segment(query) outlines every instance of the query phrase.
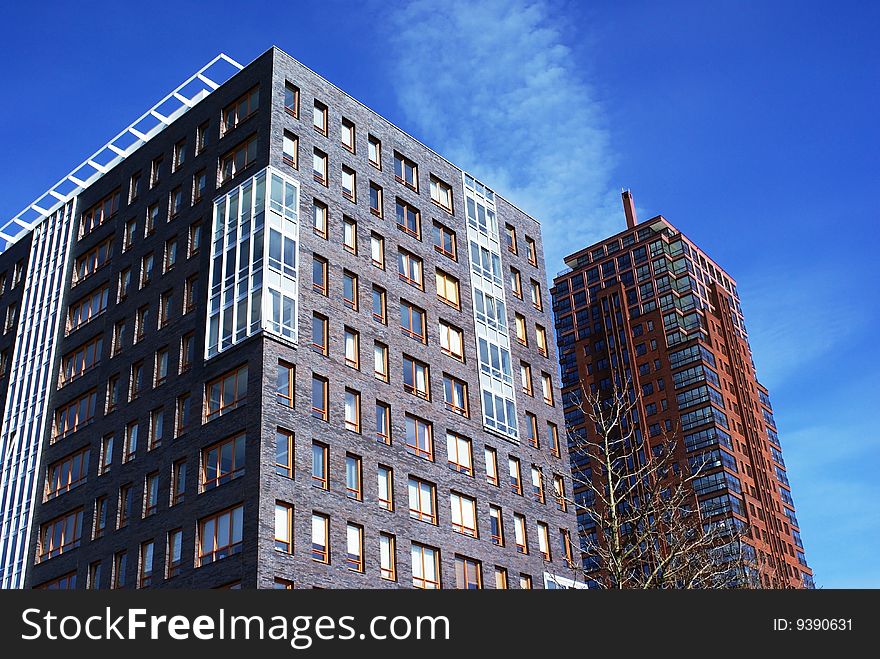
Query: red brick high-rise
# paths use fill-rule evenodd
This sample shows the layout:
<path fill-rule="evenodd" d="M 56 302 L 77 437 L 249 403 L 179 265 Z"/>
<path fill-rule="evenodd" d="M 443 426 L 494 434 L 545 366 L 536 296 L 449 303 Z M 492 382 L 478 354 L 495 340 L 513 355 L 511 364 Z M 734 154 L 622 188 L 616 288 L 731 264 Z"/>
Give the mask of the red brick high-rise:
<path fill-rule="evenodd" d="M 595 432 L 576 402 L 581 390 L 596 392 L 611 388 L 614 380 L 628 381 L 639 396 L 639 436 L 652 446 L 671 433 L 677 436 L 681 461 L 713 451 L 713 466 L 692 483 L 704 519 L 732 518 L 749 529 L 746 542 L 754 548 L 763 587 L 813 587 L 812 571 L 807 565 L 768 391 L 757 379 L 735 281 L 661 215 L 638 223 L 631 194 L 627 190 L 623 195 L 627 229 L 565 258 L 568 269 L 556 277 L 552 291 L 567 425 L 570 431 Z M 581 536 L 590 536 L 596 531 L 588 515 L 579 516 Z M 577 480 L 577 470 L 587 468 L 572 461 Z"/>

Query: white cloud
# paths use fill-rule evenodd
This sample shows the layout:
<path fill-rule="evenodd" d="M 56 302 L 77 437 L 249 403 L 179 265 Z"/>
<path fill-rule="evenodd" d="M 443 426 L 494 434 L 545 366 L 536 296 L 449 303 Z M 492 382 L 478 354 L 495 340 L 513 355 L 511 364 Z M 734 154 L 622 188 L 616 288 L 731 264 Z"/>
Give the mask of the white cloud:
<path fill-rule="evenodd" d="M 562 266 L 562 257 L 623 228 L 622 210 L 608 180 L 614 164 L 601 106 L 564 42 L 562 32 L 564 16 L 549 1 L 505 0 L 449 0 L 442 3 L 414 0 L 389 16 L 394 26 L 394 86 L 404 113 L 416 133 L 445 156 L 480 179 L 541 222 L 550 277 Z"/>

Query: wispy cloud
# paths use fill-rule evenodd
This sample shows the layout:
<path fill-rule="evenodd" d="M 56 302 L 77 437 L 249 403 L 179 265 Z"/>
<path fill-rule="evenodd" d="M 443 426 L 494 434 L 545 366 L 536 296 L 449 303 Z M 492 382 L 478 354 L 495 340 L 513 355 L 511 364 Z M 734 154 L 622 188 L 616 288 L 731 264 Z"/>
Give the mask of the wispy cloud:
<path fill-rule="evenodd" d="M 448 0 L 442 3 L 413 0 L 388 17 L 394 24 L 395 89 L 404 113 L 415 133 L 451 160 L 484 181 L 542 223 L 549 274 L 562 267 L 561 257 L 620 228 L 621 212 L 608 180 L 614 163 L 602 109 L 595 92 L 576 65 L 563 36 L 564 13 L 554 12 L 551 0 Z"/>

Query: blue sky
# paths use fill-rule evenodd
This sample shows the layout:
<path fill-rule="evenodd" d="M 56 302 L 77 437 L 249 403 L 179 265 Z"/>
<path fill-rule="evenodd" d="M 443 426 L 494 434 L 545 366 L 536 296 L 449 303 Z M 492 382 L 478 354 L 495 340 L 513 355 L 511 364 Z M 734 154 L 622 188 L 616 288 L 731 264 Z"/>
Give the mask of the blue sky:
<path fill-rule="evenodd" d="M 10 217 L 221 50 L 245 64 L 274 43 L 488 183 L 542 221 L 550 273 L 560 268 L 563 254 L 624 226 L 618 199 L 620 187 L 632 188 L 641 218 L 662 213 L 726 268 L 739 283 L 759 375 L 772 393 L 808 557 L 822 587 L 880 587 L 880 513 L 880 436 L 868 413 L 877 411 L 880 361 L 871 346 L 878 315 L 875 262 L 878 249 L 875 196 L 880 186 L 880 152 L 877 126 L 880 4 L 864 2 L 584 2 L 553 0 L 278 3 L 254 0 L 248 3 L 147 3 L 17 3 L 5 11 L 0 42 L 4 96 L 0 133 L 8 157 L 0 162 L 0 218 Z"/>

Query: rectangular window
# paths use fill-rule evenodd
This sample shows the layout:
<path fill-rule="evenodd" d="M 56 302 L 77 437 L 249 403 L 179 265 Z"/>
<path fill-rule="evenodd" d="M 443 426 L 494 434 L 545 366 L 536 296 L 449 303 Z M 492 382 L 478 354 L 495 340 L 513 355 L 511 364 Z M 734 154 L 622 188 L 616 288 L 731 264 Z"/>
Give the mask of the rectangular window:
<path fill-rule="evenodd" d="M 67 333 L 71 333 L 106 311 L 109 298 L 109 285 L 105 285 L 100 288 L 92 292 L 74 303 L 70 305 L 68 312 Z M 13 319 L 15 314 L 13 310 Z"/>
<path fill-rule="evenodd" d="M 554 424 L 548 421 L 547 425 L 548 431 L 548 437 L 551 453 L 556 457 L 561 457 L 561 452 L 558 431 L 558 427 Z"/>
<path fill-rule="evenodd" d="M 253 135 L 222 156 L 220 160 L 220 181 L 221 185 L 229 181 L 235 176 L 255 162 L 257 157 L 257 136 Z"/>
<path fill-rule="evenodd" d="M 275 550 L 282 553 L 293 554 L 293 505 L 284 502 L 276 501 L 275 508 L 275 537 L 274 546 Z"/>
<path fill-rule="evenodd" d="M 385 253 L 384 238 L 380 235 L 374 232 L 371 235 L 371 261 L 374 266 L 384 270 L 385 266 Z"/>
<path fill-rule="evenodd" d="M 418 168 L 416 164 L 401 154 L 395 151 L 394 156 L 395 178 L 408 187 L 417 192 L 418 190 Z"/>
<path fill-rule="evenodd" d="M 508 581 L 508 577 L 507 570 L 504 568 L 499 566 L 495 566 L 495 589 L 509 589 Z"/>
<path fill-rule="evenodd" d="M 481 563 L 476 560 L 462 556 L 456 554 L 455 559 L 456 589 L 482 589 L 482 576 Z"/>
<path fill-rule="evenodd" d="M 203 199 L 207 190 L 207 171 L 203 169 L 195 173 L 193 177 L 193 202 L 196 203 Z"/>
<path fill-rule="evenodd" d="M 170 323 L 173 311 L 174 299 L 174 294 L 172 289 L 161 294 L 160 298 L 159 319 L 159 327 L 161 328 L 166 326 Z"/>
<path fill-rule="evenodd" d="M 126 268 L 121 270 L 118 276 L 118 296 L 117 300 L 120 302 L 126 300 L 131 289 L 132 274 L 130 268 Z"/>
<path fill-rule="evenodd" d="M 80 238 L 84 237 L 116 215 L 120 207 L 121 195 L 121 189 L 116 189 L 109 195 L 82 213 L 80 221 L 79 234 Z M 132 178 L 132 190 L 135 191 L 133 199 L 137 197 L 137 185 L 135 185 L 135 175 Z M 138 183 L 140 175 L 136 175 Z"/>
<path fill-rule="evenodd" d="M 99 362 L 101 358 L 103 349 L 103 337 L 99 336 L 76 348 L 62 358 L 60 380 L 60 387 L 78 378 L 93 369 Z"/>
<path fill-rule="evenodd" d="M 298 137 L 293 133 L 289 131 L 284 131 L 282 143 L 282 158 L 284 163 L 294 168 L 298 168 Z"/>
<path fill-rule="evenodd" d="M 425 343 L 427 342 L 426 327 L 426 316 L 424 310 L 402 299 L 400 303 L 401 321 L 401 328 L 404 334 Z"/>
<path fill-rule="evenodd" d="M 371 181 L 370 184 L 370 212 L 377 217 L 383 217 L 383 191 L 382 187 Z"/>
<path fill-rule="evenodd" d="M 55 432 L 53 441 L 57 441 L 73 433 L 91 423 L 95 417 L 97 397 L 97 391 L 93 389 L 73 401 L 58 408 L 55 414 Z"/>
<path fill-rule="evenodd" d="M 166 578 L 172 578 L 180 573 L 182 558 L 182 529 L 176 529 L 168 532 L 168 537 L 166 555 L 166 560 L 167 564 L 166 571 Z"/>
<path fill-rule="evenodd" d="M 535 240 L 527 236 L 526 237 L 527 250 L 528 256 L 528 260 L 531 265 L 536 266 L 538 265 L 537 249 Z"/>
<path fill-rule="evenodd" d="M 387 301 L 386 291 L 382 288 L 374 285 L 372 289 L 372 313 L 373 319 L 383 324 L 387 324 L 387 310 L 386 299 Z"/>
<path fill-rule="evenodd" d="M 430 422 L 410 414 L 406 414 L 405 418 L 406 432 L 406 446 L 409 452 L 417 456 L 430 460 L 434 460 L 433 450 L 432 427 Z"/>
<path fill-rule="evenodd" d="M 225 107 L 222 113 L 221 136 L 225 134 L 237 126 L 256 112 L 259 107 L 259 87 L 254 87 L 232 103 Z"/>
<path fill-rule="evenodd" d="M 188 237 L 188 259 L 199 253 L 201 243 L 202 227 L 203 226 L 201 222 L 193 223 L 189 228 Z"/>
<path fill-rule="evenodd" d="M 100 496 L 95 501 L 95 513 L 93 537 L 95 539 L 103 536 L 107 528 L 108 500 L 106 496 Z"/>
<path fill-rule="evenodd" d="M 148 450 L 152 450 L 160 446 L 164 437 L 164 408 L 160 408 L 150 412 L 150 432 L 148 446 Z"/>
<path fill-rule="evenodd" d="M 440 550 L 413 542 L 411 550 L 413 585 L 414 588 L 423 589 L 438 589 L 441 587 L 440 576 Z"/>
<path fill-rule="evenodd" d="M 312 516 L 312 527 L 311 558 L 316 561 L 321 563 L 330 564 L 329 524 L 329 517 L 315 512 Z"/>
<path fill-rule="evenodd" d="M 343 117 L 341 123 L 341 144 L 348 150 L 354 154 L 356 151 L 356 136 L 354 123 Z"/>
<path fill-rule="evenodd" d="M 287 478 L 294 478 L 294 432 L 277 427 L 276 432 L 276 458 L 275 469 L 276 473 Z"/>
<path fill-rule="evenodd" d="M 145 479 L 144 502 L 144 517 L 150 516 L 156 513 L 158 508 L 158 493 L 159 475 L 157 471 L 147 475 Z"/>
<path fill-rule="evenodd" d="M 515 543 L 517 552 L 523 554 L 528 554 L 528 546 L 525 517 L 515 512 L 514 517 Z"/>
<path fill-rule="evenodd" d="M 112 256 L 112 247 L 115 236 L 111 236 L 88 251 L 88 252 L 76 259 L 73 272 L 72 285 L 76 285 L 86 279 L 109 263 Z"/>
<path fill-rule="evenodd" d="M 195 334 L 191 332 L 184 335 L 181 339 L 180 372 L 183 373 L 189 370 L 193 366 L 195 355 Z"/>
<path fill-rule="evenodd" d="M 350 453 L 346 455 L 346 493 L 348 497 L 358 501 L 363 500 L 363 487 L 362 460 L 359 456 Z"/>
<path fill-rule="evenodd" d="M 545 500 L 543 482 L 543 474 L 541 469 L 534 465 L 531 468 L 531 473 L 532 495 L 537 501 L 543 504 Z"/>
<path fill-rule="evenodd" d="M 439 327 L 441 352 L 460 361 L 464 361 L 463 342 L 463 331 L 451 325 L 443 320 L 439 320 Z"/>
<path fill-rule="evenodd" d="M 516 230 L 513 226 L 506 224 L 505 227 L 505 243 L 509 252 L 515 254 L 518 252 Z"/>
<path fill-rule="evenodd" d="M 364 530 L 362 526 L 350 523 L 348 523 L 346 530 L 346 566 L 349 570 L 360 573 L 364 572 L 364 559 L 363 542 Z"/>
<path fill-rule="evenodd" d="M 395 536 L 387 533 L 379 533 L 380 551 L 380 578 L 391 581 L 396 581 L 396 541 Z"/>
<path fill-rule="evenodd" d="M 133 343 L 137 343 L 143 340 L 149 328 L 150 306 L 146 305 L 137 310 L 135 318 L 135 326 L 134 339 Z"/>
<path fill-rule="evenodd" d="M 403 366 L 403 382 L 405 391 L 412 394 L 428 400 L 430 399 L 430 383 L 429 366 L 425 363 L 403 354 L 402 362 Z"/>
<path fill-rule="evenodd" d="M 392 468 L 379 464 L 377 475 L 378 483 L 378 502 L 380 508 L 390 511 L 394 510 L 393 477 L 393 472 Z"/>
<path fill-rule="evenodd" d="M 317 313 L 313 313 L 312 326 L 312 348 L 320 354 L 325 356 L 329 355 L 329 320 L 325 317 Z"/>
<path fill-rule="evenodd" d="M 138 398 L 146 389 L 146 370 L 143 361 L 135 362 L 131 367 L 129 400 L 132 401 Z"/>
<path fill-rule="evenodd" d="M 554 405 L 554 397 L 553 393 L 552 380 L 550 375 L 544 372 L 542 372 L 541 376 L 543 400 L 547 405 L 552 406 Z"/>
<path fill-rule="evenodd" d="M 542 522 L 537 522 L 538 532 L 538 545 L 539 551 L 545 561 L 551 561 L 551 554 L 549 534 L 549 529 L 546 523 Z"/>
<path fill-rule="evenodd" d="M 534 280 L 530 280 L 531 300 L 532 305 L 536 310 L 541 311 L 543 310 L 543 303 L 542 298 L 541 287 L 539 283 Z"/>
<path fill-rule="evenodd" d="M 299 118 L 300 96 L 300 91 L 298 87 L 289 82 L 285 82 L 285 88 L 284 107 L 286 112 L 296 118 Z"/>
<path fill-rule="evenodd" d="M 328 132 L 328 109 L 326 105 L 315 99 L 313 109 L 313 126 L 316 131 L 326 136 Z"/>
<path fill-rule="evenodd" d="M 342 192 L 344 197 L 352 202 L 356 202 L 356 171 L 344 165 L 342 168 Z"/>
<path fill-rule="evenodd" d="M 421 290 L 424 290 L 423 269 L 423 263 L 422 259 L 407 251 L 399 247 L 398 254 L 398 269 L 399 279 Z"/>
<path fill-rule="evenodd" d="M 134 511 L 134 504 L 133 500 L 134 496 L 132 485 L 130 483 L 120 487 L 119 492 L 117 522 L 117 529 L 124 528 L 128 523 Z"/>
<path fill-rule="evenodd" d="M 528 341 L 526 327 L 526 318 L 517 312 L 515 315 L 515 324 L 516 340 L 523 345 L 528 346 Z"/>
<path fill-rule="evenodd" d="M 511 267 L 511 287 L 513 295 L 521 300 L 523 297 L 521 275 L 519 271 Z"/>
<path fill-rule="evenodd" d="M 390 419 L 391 415 L 390 408 L 388 404 L 376 401 L 376 440 L 389 446 L 391 442 Z"/>
<path fill-rule="evenodd" d="M 125 587 L 126 583 L 127 561 L 127 551 L 121 551 L 114 554 L 113 570 L 111 582 L 111 588 L 117 589 Z"/>
<path fill-rule="evenodd" d="M 194 420 L 193 405 L 192 394 L 186 393 L 181 395 L 177 398 L 176 411 L 176 417 L 175 436 L 178 437 L 185 433 L 191 426 Z"/>
<path fill-rule="evenodd" d="M 452 187 L 448 184 L 436 177 L 432 175 L 430 179 L 430 192 L 432 201 L 448 212 L 452 212 L 453 208 L 452 195 Z"/>
<path fill-rule="evenodd" d="M 453 531 L 476 538 L 478 535 L 476 519 L 476 500 L 470 497 L 452 491 L 451 496 L 451 518 Z"/>
<path fill-rule="evenodd" d="M 328 401 L 329 387 L 329 383 L 327 379 L 321 376 L 313 375 L 312 382 L 312 416 L 320 419 L 324 421 L 329 421 L 329 406 Z"/>
<path fill-rule="evenodd" d="M 497 459 L 497 453 L 495 449 L 487 446 L 484 451 L 486 470 L 486 479 L 489 484 L 495 486 L 499 486 L 499 479 Z"/>
<path fill-rule="evenodd" d="M 247 396 L 247 390 L 248 368 L 246 364 L 228 372 L 205 385 L 206 411 L 206 421 L 212 420 L 235 409 L 246 402 Z"/>
<path fill-rule="evenodd" d="M 173 219 L 178 216 L 183 209 L 184 203 L 183 192 L 182 187 L 177 186 L 170 192 L 169 199 L 169 219 Z"/>
<path fill-rule="evenodd" d="M 387 383 L 389 381 L 388 352 L 388 346 L 378 342 L 374 342 L 374 374 L 376 378 Z"/>
<path fill-rule="evenodd" d="M 322 238 L 326 239 L 328 235 L 328 208 L 326 204 L 315 199 L 313 202 L 313 230 L 315 234 Z"/>
<path fill-rule="evenodd" d="M 202 474 L 201 485 L 202 491 L 207 491 L 244 475 L 245 469 L 245 456 L 246 436 L 243 432 L 232 437 L 220 441 L 202 450 Z"/>
<path fill-rule="evenodd" d="M 504 546 L 503 514 L 501 508 L 490 504 L 490 539 L 493 544 L 499 546 Z"/>
<path fill-rule="evenodd" d="M 313 442 L 312 447 L 312 485 L 320 489 L 329 490 L 329 447 L 318 442 Z"/>
<path fill-rule="evenodd" d="M 243 505 L 238 506 L 200 520 L 198 526 L 199 530 L 198 565 L 203 566 L 230 556 L 240 553 L 242 548 L 243 522 Z"/>
<path fill-rule="evenodd" d="M 101 463 L 99 469 L 99 475 L 103 475 L 109 473 L 112 465 L 113 453 L 114 435 L 110 434 L 102 438 L 101 449 Z"/>
<path fill-rule="evenodd" d="M 313 255 L 312 282 L 313 291 L 326 297 L 328 293 L 328 263 L 326 259 L 317 255 Z"/>
<path fill-rule="evenodd" d="M 520 460 L 510 455 L 508 463 L 509 467 L 509 483 L 513 492 L 521 496 L 523 493 Z"/>
<path fill-rule="evenodd" d="M 141 267 L 140 288 L 143 289 L 152 281 L 154 272 L 155 259 L 153 254 L 149 253 L 142 258 Z"/>
<path fill-rule="evenodd" d="M 536 332 L 536 342 L 538 353 L 545 357 L 549 356 L 548 355 L 547 337 L 545 328 L 537 324 L 535 328 Z"/>
<path fill-rule="evenodd" d="M 444 373 L 443 377 L 444 391 L 444 400 L 447 410 L 465 417 L 468 417 L 468 405 L 467 384 L 463 381 L 448 374 Z"/>
<path fill-rule="evenodd" d="M 134 219 L 126 221 L 123 238 L 123 252 L 128 250 L 132 247 L 137 234 L 137 221 Z"/>
<path fill-rule="evenodd" d="M 368 140 L 368 157 L 370 164 L 379 169 L 381 169 L 381 141 L 373 135 L 369 135 Z"/>
<path fill-rule="evenodd" d="M 434 250 L 454 260 L 457 258 L 456 239 L 456 234 L 449 228 L 435 221 L 433 227 Z"/>
<path fill-rule="evenodd" d="M 420 212 L 414 206 L 399 198 L 396 201 L 396 211 L 397 225 L 399 229 L 421 240 L 420 219 Z"/>
<path fill-rule="evenodd" d="M 186 460 L 178 460 L 172 466 L 171 491 L 171 506 L 177 505 L 185 500 L 186 484 Z"/>
<path fill-rule="evenodd" d="M 207 143 L 207 135 L 209 127 L 209 122 L 205 122 L 197 127 L 196 138 L 196 154 L 203 152 Z"/>
<path fill-rule="evenodd" d="M 554 495 L 557 508 L 562 511 L 566 511 L 567 506 L 566 501 L 564 478 L 560 475 L 554 473 L 553 480 Z"/>
<path fill-rule="evenodd" d="M 357 275 L 348 271 L 343 271 L 343 303 L 353 310 L 357 311 L 358 307 L 358 280 Z"/>
<path fill-rule="evenodd" d="M 537 416 L 530 412 L 526 412 L 526 439 L 529 445 L 535 448 L 539 448 L 539 440 L 537 426 Z"/>
<path fill-rule="evenodd" d="M 176 236 L 170 239 L 165 242 L 163 265 L 163 272 L 168 272 L 174 268 L 177 262 L 177 244 L 178 244 Z"/>
<path fill-rule="evenodd" d="M 320 184 L 327 186 L 329 179 L 328 158 L 327 154 L 320 150 L 315 148 L 313 152 L 313 179 Z"/>
<path fill-rule="evenodd" d="M 125 439 L 125 443 L 122 458 L 122 463 L 124 464 L 134 459 L 136 455 L 139 442 L 139 422 L 131 422 L 126 426 Z"/>
<path fill-rule="evenodd" d="M 408 482 L 409 510 L 411 518 L 437 525 L 436 500 L 436 486 L 426 481 L 412 477 L 410 477 Z"/>
<path fill-rule="evenodd" d="M 523 393 L 529 396 L 533 396 L 533 391 L 531 367 L 527 362 L 520 362 L 520 369 L 522 389 Z"/>
<path fill-rule="evenodd" d="M 344 421 L 346 430 L 358 433 L 361 431 L 361 423 L 360 419 L 361 415 L 360 402 L 361 398 L 360 393 L 346 387 L 344 399 Z"/>
<path fill-rule="evenodd" d="M 85 482 L 88 474 L 90 452 L 89 448 L 84 448 L 57 461 L 48 467 L 44 496 L 44 500 L 48 500 L 65 493 Z"/>
<path fill-rule="evenodd" d="M 280 360 L 278 364 L 276 382 L 276 401 L 286 407 L 293 408 L 295 403 L 295 365 Z"/>
<path fill-rule="evenodd" d="M 440 300 L 456 309 L 460 309 L 460 287 L 458 279 L 439 269 L 436 269 L 436 280 L 437 294 Z"/>
<path fill-rule="evenodd" d="M 473 476 L 473 466 L 472 445 L 470 440 L 466 438 L 447 431 L 447 444 L 448 462 L 449 466 L 452 470 L 469 476 Z"/>
<path fill-rule="evenodd" d="M 350 253 L 357 254 L 358 250 L 357 245 L 357 222 L 350 217 L 344 216 L 343 219 L 343 248 Z"/>
<path fill-rule="evenodd" d="M 157 186 L 161 178 L 164 157 L 160 155 L 154 159 L 151 164 L 150 186 L 151 190 Z"/>

